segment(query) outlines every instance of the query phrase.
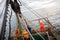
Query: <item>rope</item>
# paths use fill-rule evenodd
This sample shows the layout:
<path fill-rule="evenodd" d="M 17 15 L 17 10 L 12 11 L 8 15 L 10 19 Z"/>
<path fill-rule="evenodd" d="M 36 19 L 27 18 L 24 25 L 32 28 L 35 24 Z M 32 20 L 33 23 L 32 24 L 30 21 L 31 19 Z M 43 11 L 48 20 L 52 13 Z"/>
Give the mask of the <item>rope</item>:
<path fill-rule="evenodd" d="M 18 14 L 16 13 L 17 20 L 19 31 L 20 29 L 20 35 L 21 33 L 21 24 L 19 20 Z"/>
<path fill-rule="evenodd" d="M 6 0 L 6 4 L 5 7 L 6 5 L 5 12 L 2 25 L 1 32 L 1 39 L 0 40 L 4 40 L 5 38 L 6 27 L 6 23 L 7 19 L 6 21 L 7 17 L 7 14 L 9 13 L 7 13 L 9 1 L 7 0 Z"/>
<path fill-rule="evenodd" d="M 11 22 L 12 12 L 12 8 L 11 10 L 11 14 L 9 20 L 9 37 L 11 34 Z"/>

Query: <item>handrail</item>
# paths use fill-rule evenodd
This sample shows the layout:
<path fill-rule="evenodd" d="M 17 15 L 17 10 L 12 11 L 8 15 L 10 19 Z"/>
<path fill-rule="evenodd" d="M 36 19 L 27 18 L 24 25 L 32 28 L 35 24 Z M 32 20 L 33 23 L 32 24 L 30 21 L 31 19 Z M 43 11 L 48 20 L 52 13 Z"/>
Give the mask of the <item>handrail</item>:
<path fill-rule="evenodd" d="M 39 33 L 34 29 L 37 34 L 44 40 L 46 39 Z"/>

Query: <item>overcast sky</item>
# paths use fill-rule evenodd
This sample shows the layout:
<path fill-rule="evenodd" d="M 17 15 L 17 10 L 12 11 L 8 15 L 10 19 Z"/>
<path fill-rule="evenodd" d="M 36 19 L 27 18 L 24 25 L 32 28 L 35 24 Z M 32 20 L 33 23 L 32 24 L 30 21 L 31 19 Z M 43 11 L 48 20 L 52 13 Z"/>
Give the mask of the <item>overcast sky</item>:
<path fill-rule="evenodd" d="M 42 15 L 43 17 L 52 16 L 48 18 L 51 20 L 51 22 L 57 23 L 60 22 L 58 18 L 60 18 L 59 14 L 60 15 L 60 0 L 22 0 L 25 3 L 22 3 L 22 6 L 23 4 L 26 3 L 25 5 L 27 5 L 28 7 L 31 7 L 34 10 L 39 13 L 38 14 Z M 36 19 L 37 17 L 35 15 L 33 15 L 33 13 L 27 9 L 26 9 L 26 7 L 23 6 L 21 7 L 22 13 L 27 16 L 26 17 L 29 16 L 28 18 L 32 20 L 32 19 Z M 55 15 L 53 16 L 53 15 Z M 36 13 L 37 14 L 37 13 Z M 29 15 L 30 15 L 30 16 Z M 56 19 L 56 20 L 55 20 Z M 57 20 L 58 19 L 58 20 Z M 54 20 L 55 20 L 55 21 Z"/>
<path fill-rule="evenodd" d="M 43 17 L 48 17 L 48 19 L 50 20 L 51 23 L 58 28 L 57 29 L 59 28 L 60 29 L 60 0 L 23 0 L 21 2 L 22 3 L 21 10 L 23 15 L 25 15 L 29 20 L 34 20 L 35 19 L 41 18 L 41 16 Z M 33 11 L 34 10 L 34 11 L 37 11 L 33 13 L 36 13 L 36 15 L 34 15 L 30 10 L 32 10 Z M 41 15 L 40 17 L 35 16 L 37 15 L 37 13 L 40 15 Z M 34 24 L 37 24 L 37 22 L 33 22 Z M 25 8 L 28 7 L 29 9 Z M 24 6 L 24 5 L 26 5 Z M 25 7 L 25 6 L 27 6 Z M 30 8 L 30 7 L 32 7 Z M 31 8 L 33 8 L 31 9 Z M 36 12 L 38 12 L 36 13 Z M 30 10 L 29 10 L 30 9 Z M 33 9 L 33 10 L 32 9 Z"/>

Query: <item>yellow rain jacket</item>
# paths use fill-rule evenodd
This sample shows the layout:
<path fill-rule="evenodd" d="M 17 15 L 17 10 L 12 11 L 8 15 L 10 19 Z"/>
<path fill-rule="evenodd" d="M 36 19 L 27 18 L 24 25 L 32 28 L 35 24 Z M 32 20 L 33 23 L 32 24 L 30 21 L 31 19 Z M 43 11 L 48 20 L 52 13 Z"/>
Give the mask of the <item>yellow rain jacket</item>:
<path fill-rule="evenodd" d="M 27 30 L 26 29 L 22 31 L 22 33 L 24 36 L 24 38 L 28 39 L 29 37 Z"/>

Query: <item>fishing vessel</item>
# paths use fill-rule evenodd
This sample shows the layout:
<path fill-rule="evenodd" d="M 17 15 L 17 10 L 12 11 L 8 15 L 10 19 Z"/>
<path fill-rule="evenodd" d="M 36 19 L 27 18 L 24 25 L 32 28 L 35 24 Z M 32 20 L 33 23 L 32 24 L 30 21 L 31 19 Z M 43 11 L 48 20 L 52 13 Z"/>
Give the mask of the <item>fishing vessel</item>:
<path fill-rule="evenodd" d="M 56 30 L 56 28 L 52 24 L 49 19 L 46 17 L 45 18 L 41 18 L 39 17 L 39 19 L 34 20 L 30 21 L 22 14 L 22 12 L 21 12 L 21 7 L 20 6 L 22 6 L 21 3 L 19 0 L 17 1 L 17 0 L 14 0 L 14 2 L 12 0 L 6 0 L 6 7 L 5 8 L 4 18 L 3 18 L 2 27 L 1 28 L 0 40 L 60 40 L 60 32 Z M 13 32 L 13 36 L 11 35 L 11 17 L 12 17 L 12 15 L 13 14 L 12 11 L 14 11 L 16 16 L 17 24 L 19 25 L 16 27 L 16 29 L 14 30 L 14 32 Z M 8 16 L 7 15 L 9 14 L 9 12 L 8 12 L 9 10 L 8 8 L 9 8 L 9 4 L 11 8 L 11 10 L 10 10 L 11 12 L 10 13 L 11 13 L 11 15 L 9 15 L 10 17 L 9 17 L 9 23 L 8 24 L 9 24 L 9 36 L 6 38 L 5 34 L 6 35 L 6 23 L 7 23 L 7 18 L 8 18 Z M 32 23 L 30 22 L 38 20 L 40 29 L 38 30 L 31 27 L 32 26 Z M 44 27 L 44 22 L 43 21 L 41 21 L 41 19 L 45 20 L 48 26 L 47 27 Z M 18 1 L 20 2 L 18 3 Z M 37 15 L 35 14 L 38 17 Z M 19 4 L 20 3 L 20 4 Z"/>

